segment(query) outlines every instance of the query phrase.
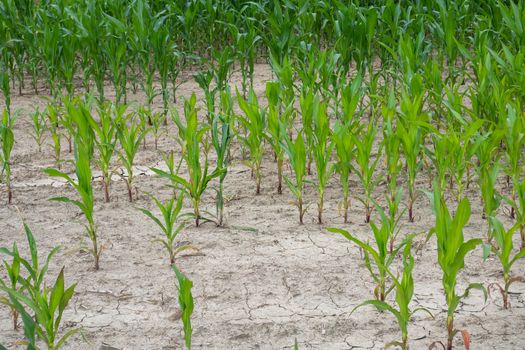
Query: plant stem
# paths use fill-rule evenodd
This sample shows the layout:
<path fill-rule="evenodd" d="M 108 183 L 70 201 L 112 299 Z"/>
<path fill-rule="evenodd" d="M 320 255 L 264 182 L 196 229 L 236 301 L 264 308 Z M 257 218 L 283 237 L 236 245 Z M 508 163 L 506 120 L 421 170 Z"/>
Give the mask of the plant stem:
<path fill-rule="evenodd" d="M 277 193 L 280 194 L 282 194 L 282 173 L 283 163 L 283 159 L 278 159 L 277 162 L 278 181 Z"/>
<path fill-rule="evenodd" d="M 348 209 L 349 205 L 348 200 L 348 193 L 344 193 L 344 197 L 343 201 L 344 201 L 343 205 L 344 209 L 344 223 L 348 223 Z"/>
<path fill-rule="evenodd" d="M 299 221 L 302 226 L 303 224 L 303 218 L 304 214 L 303 207 L 303 202 L 302 197 L 298 199 L 299 218 Z"/>
<path fill-rule="evenodd" d="M 110 178 L 106 175 L 105 174 L 103 178 L 104 194 L 105 198 L 105 202 L 108 203 L 110 202 L 109 188 L 109 184 Z"/>
<path fill-rule="evenodd" d="M 319 195 L 318 210 L 318 224 L 322 224 L 322 216 L 323 210 L 324 194 L 322 191 Z"/>
<path fill-rule="evenodd" d="M 447 325 L 448 337 L 446 350 L 452 350 L 454 333 L 454 328 L 453 324 L 454 318 L 453 320 L 453 315 L 448 315 L 447 318 Z"/>
<path fill-rule="evenodd" d="M 200 214 L 199 205 L 199 201 L 198 199 L 194 199 L 194 207 L 195 223 L 196 227 L 199 227 L 200 221 Z"/>

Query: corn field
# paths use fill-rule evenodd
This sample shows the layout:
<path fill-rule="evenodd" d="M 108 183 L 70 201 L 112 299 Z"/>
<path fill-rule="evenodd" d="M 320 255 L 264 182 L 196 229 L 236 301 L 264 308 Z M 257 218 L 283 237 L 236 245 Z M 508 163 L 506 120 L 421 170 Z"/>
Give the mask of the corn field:
<path fill-rule="evenodd" d="M 525 115 L 525 2 L 521 0 L 284 1 L 178 0 L 0 0 L 0 260 L 0 349 L 301 349 L 520 349 L 525 315 Z"/>

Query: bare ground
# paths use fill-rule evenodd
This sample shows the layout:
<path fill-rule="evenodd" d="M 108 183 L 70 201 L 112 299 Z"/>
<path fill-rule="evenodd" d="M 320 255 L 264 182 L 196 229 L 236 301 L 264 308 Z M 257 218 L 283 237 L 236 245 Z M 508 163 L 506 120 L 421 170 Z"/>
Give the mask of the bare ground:
<path fill-rule="evenodd" d="M 307 187 L 307 201 L 310 205 L 305 225 L 299 226 L 291 192 L 285 190 L 283 195 L 276 195 L 276 172 L 272 154 L 268 152 L 263 165 L 263 186 L 261 195 L 255 196 L 255 185 L 242 161 L 238 159 L 231 165 L 226 181 L 226 204 L 227 226 L 220 229 L 210 222 L 198 228 L 189 226 L 179 238 L 200 249 L 178 257 L 177 264 L 194 283 L 195 310 L 192 320 L 194 329 L 193 344 L 195 349 L 291 349 L 297 337 L 300 349 L 381 349 L 388 342 L 401 339 L 394 316 L 366 307 L 351 314 L 352 309 L 364 300 L 372 298 L 374 285 L 363 264 L 358 248 L 339 236 L 325 231 L 332 226 L 344 228 L 362 237 L 372 238 L 369 226 L 363 223 L 364 208 L 355 198 L 362 193 L 354 177 L 351 183 L 352 192 L 351 223 L 345 226 L 337 207 L 342 197 L 337 177 L 333 177 L 326 192 L 325 205 L 325 226 L 316 224 L 316 195 L 314 186 Z M 0 205 L 0 246 L 10 246 L 15 239 L 23 251 L 27 251 L 22 226 L 23 217 L 35 233 L 41 256 L 58 244 L 64 248 L 51 264 L 50 276 L 55 276 L 62 266 L 66 266 L 66 282 L 77 283 L 76 292 L 63 319 L 64 329 L 81 326 L 88 343 L 77 336 L 66 345 L 67 349 L 149 349 L 181 349 L 183 344 L 182 327 L 179 319 L 176 282 L 165 252 L 153 240 L 160 237 L 160 231 L 136 208 L 143 207 L 154 209 L 150 200 L 141 193 L 146 191 L 167 198 L 171 192 L 164 180 L 148 175 L 146 169 L 162 162 L 150 136 L 147 149 L 140 152 L 136 165 L 145 172 L 135 180 L 140 193 L 137 203 L 128 203 L 124 181 L 115 181 L 111 190 L 112 202 L 105 205 L 101 185 L 96 183 L 97 202 L 95 216 L 104 248 L 100 272 L 92 270 L 92 256 L 79 248 L 88 244 L 82 230 L 82 215 L 71 206 L 47 200 L 56 195 L 75 195 L 72 188 L 48 179 L 41 169 L 54 164 L 49 139 L 39 155 L 29 133 L 31 123 L 27 115 L 35 106 L 45 106 L 45 98 L 29 95 L 13 97 L 13 107 L 22 111 L 15 125 L 15 144 L 13 169 L 14 205 Z M 457 328 L 467 328 L 471 334 L 472 349 L 523 349 L 522 334 L 525 328 L 525 285 L 514 284 L 512 288 L 512 310 L 503 310 L 500 295 L 494 292 L 487 302 L 476 291 L 460 305 L 456 320 Z M 424 306 L 434 314 L 434 320 L 423 314 L 415 316 L 409 328 L 411 349 L 426 349 L 434 340 L 446 340 L 446 311 L 434 238 L 419 251 L 416 258 L 414 307 Z M 462 288 L 471 282 L 493 283 L 503 280 L 499 262 L 492 257 L 484 262 L 479 249 L 468 256 L 466 268 L 457 281 Z M 402 219 L 402 234 L 429 231 L 434 219 L 427 198 L 422 194 L 417 203 L 415 224 Z M 486 223 L 481 217 L 481 206 L 475 185 L 468 192 L 473 208 L 466 236 L 486 236 Z M 23 338 L 23 332 L 13 332 L 8 309 L 2 306 L 0 312 L 0 342 L 10 348 L 23 348 L 15 343 Z M 256 69 L 256 93 L 264 97 L 264 81 L 271 78 L 269 67 L 262 65 Z M 161 137 L 159 150 L 179 149 L 172 136 L 177 132 L 171 122 L 168 135 Z M 190 80 L 181 86 L 179 94 L 186 97 L 194 91 L 201 96 L 199 87 Z M 203 208 L 214 212 L 214 192 L 210 188 L 203 201 Z M 515 274 L 525 274 L 525 261 L 520 261 L 512 269 Z M 421 174 L 418 189 L 429 189 L 426 174 Z M 507 225 L 511 223 L 502 206 L 499 216 Z M 140 94 L 130 96 L 133 101 L 143 101 L 144 97 Z M 386 190 L 382 184 L 375 190 L 378 197 Z M 502 178 L 499 190 L 506 192 Z"/>

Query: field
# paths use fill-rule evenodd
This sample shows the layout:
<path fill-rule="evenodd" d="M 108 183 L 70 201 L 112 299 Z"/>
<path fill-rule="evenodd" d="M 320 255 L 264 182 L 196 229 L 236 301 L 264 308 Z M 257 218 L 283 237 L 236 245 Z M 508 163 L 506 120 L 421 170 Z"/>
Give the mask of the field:
<path fill-rule="evenodd" d="M 38 3 L 29 0 L 18 3 L 0 2 L 0 86 L 0 151 L 0 260 L 0 349 L 386 349 L 520 349 L 525 320 L 525 176 L 523 163 L 525 132 L 523 76 L 525 69 L 525 3 L 454 1 L 349 4 L 300 1 L 247 3 L 192 1 L 163 6 L 143 0 L 97 4 L 91 1 Z M 60 24 L 48 20 L 64 16 Z"/>

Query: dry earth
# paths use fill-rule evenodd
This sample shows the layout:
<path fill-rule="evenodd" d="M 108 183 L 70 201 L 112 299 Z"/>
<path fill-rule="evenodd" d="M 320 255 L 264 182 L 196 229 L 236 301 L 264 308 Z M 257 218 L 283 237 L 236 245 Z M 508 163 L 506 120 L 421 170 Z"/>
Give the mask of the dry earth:
<path fill-rule="evenodd" d="M 237 159 L 230 168 L 226 179 L 227 227 L 218 228 L 210 222 L 198 228 L 189 226 L 179 238 L 199 248 L 199 252 L 180 256 L 176 263 L 194 282 L 195 311 L 192 320 L 194 329 L 193 342 L 195 349 L 291 349 L 296 337 L 301 349 L 381 349 L 386 343 L 401 338 L 395 319 L 368 306 L 351 314 L 352 309 L 361 302 L 373 297 L 373 284 L 362 262 L 358 248 L 339 236 L 325 231 L 330 226 L 345 228 L 363 238 L 371 236 L 369 226 L 363 223 L 364 213 L 362 204 L 354 199 L 362 193 L 356 178 L 352 178 L 351 224 L 343 225 L 338 209 L 341 196 L 337 178 L 333 177 L 326 192 L 325 226 L 316 225 L 316 190 L 310 185 L 307 190 L 307 202 L 311 203 L 304 226 L 298 225 L 296 208 L 291 205 L 292 195 L 287 189 L 283 195 L 276 195 L 275 164 L 269 151 L 264 161 L 262 195 L 254 196 L 255 186 L 248 169 L 241 162 L 237 151 Z M 76 292 L 64 317 L 65 330 L 81 326 L 88 342 L 76 336 L 66 345 L 66 349 L 181 349 L 183 340 L 181 323 L 177 316 L 178 301 L 175 277 L 169 266 L 167 256 L 160 246 L 152 242 L 161 232 L 136 208 L 143 207 L 154 209 L 150 200 L 139 193 L 150 192 L 165 198 L 171 193 L 164 180 L 148 175 L 145 170 L 162 162 L 150 136 L 147 149 L 140 152 L 137 164 L 146 173 L 136 178 L 140 200 L 130 205 L 123 180 L 112 183 L 112 203 L 104 204 L 101 185 L 96 183 L 97 202 L 95 216 L 104 248 L 100 271 L 92 271 L 92 257 L 78 248 L 88 243 L 82 233 L 82 215 L 69 205 L 47 200 L 56 195 L 75 195 L 73 189 L 46 177 L 40 169 L 54 164 L 49 138 L 42 153 L 38 153 L 29 132 L 31 123 L 27 115 L 36 106 L 45 106 L 47 96 L 33 96 L 28 90 L 26 95 L 13 97 L 14 108 L 22 111 L 15 124 L 14 177 L 14 205 L 0 205 L 0 246 L 10 246 L 14 240 L 27 252 L 22 226 L 23 217 L 35 233 L 41 256 L 58 244 L 64 248 L 51 264 L 50 276 L 55 276 L 62 266 L 66 266 L 66 281 L 78 283 Z M 525 285 L 515 284 L 512 288 L 512 310 L 502 310 L 500 294 L 493 293 L 486 303 L 476 291 L 460 305 L 456 323 L 459 328 L 466 328 L 471 332 L 472 349 L 521 349 L 525 320 Z M 435 316 L 434 320 L 423 314 L 414 317 L 409 329 L 411 349 L 426 349 L 434 340 L 446 340 L 446 310 L 436 258 L 435 240 L 431 239 L 416 256 L 414 306 L 427 307 Z M 466 268 L 457 281 L 462 288 L 470 282 L 492 283 L 502 280 L 501 268 L 493 257 L 483 262 L 480 249 L 468 256 Z M 433 225 L 433 217 L 427 198 L 421 195 L 416 206 L 417 221 L 411 224 L 403 217 L 402 233 L 427 232 Z M 467 236 L 485 236 L 486 229 L 476 188 L 472 186 L 468 193 L 473 206 L 473 213 L 467 228 Z M 24 333 L 12 331 L 8 308 L 0 307 L 0 342 L 13 350 Z M 264 82 L 272 76 L 267 66 L 259 65 L 256 71 L 256 93 L 264 97 Z M 160 139 L 159 150 L 179 150 L 172 136 L 177 132 L 170 122 L 169 133 Z M 190 79 L 180 87 L 180 95 L 188 96 L 194 91 L 202 97 L 197 85 Z M 213 190 L 208 190 L 203 201 L 203 208 L 214 212 Z M 516 275 L 525 273 L 525 261 L 521 261 L 512 269 Z M 426 173 L 418 181 L 419 189 L 429 189 Z M 506 224 L 511 223 L 501 207 L 499 215 Z M 143 102 L 144 96 L 130 95 L 131 100 Z M 382 184 L 375 190 L 378 196 L 386 190 Z M 506 192 L 502 178 L 499 189 Z"/>

